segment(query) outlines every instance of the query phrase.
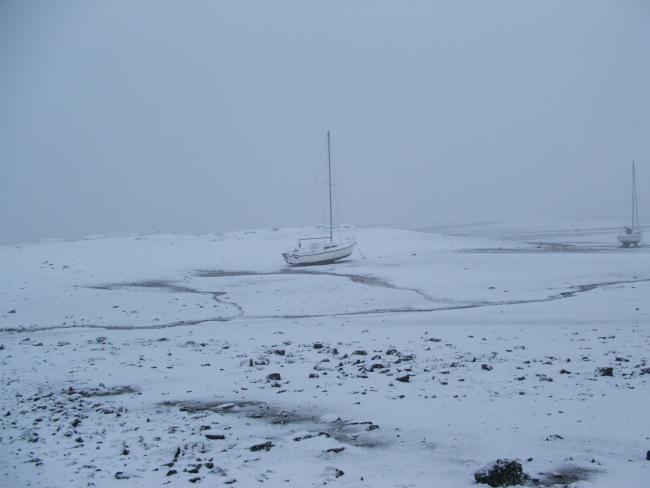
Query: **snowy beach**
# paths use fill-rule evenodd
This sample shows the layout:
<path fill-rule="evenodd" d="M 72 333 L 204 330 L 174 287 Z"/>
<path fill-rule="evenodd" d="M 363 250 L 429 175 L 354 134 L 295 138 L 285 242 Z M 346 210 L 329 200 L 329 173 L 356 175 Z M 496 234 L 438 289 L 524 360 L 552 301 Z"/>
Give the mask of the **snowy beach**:
<path fill-rule="evenodd" d="M 500 457 L 520 460 L 532 486 L 645 487 L 649 476 L 650 334 L 650 248 L 620 250 L 606 224 L 585 224 L 540 229 L 498 224 L 432 232 L 358 228 L 355 234 L 364 254 L 335 265 L 287 268 L 279 256 L 302 230 L 265 230 L 194 236 L 132 236 L 0 247 L 0 381 L 0 485 L 41 487 L 88 486 L 270 486 L 475 487 L 473 472 Z"/>

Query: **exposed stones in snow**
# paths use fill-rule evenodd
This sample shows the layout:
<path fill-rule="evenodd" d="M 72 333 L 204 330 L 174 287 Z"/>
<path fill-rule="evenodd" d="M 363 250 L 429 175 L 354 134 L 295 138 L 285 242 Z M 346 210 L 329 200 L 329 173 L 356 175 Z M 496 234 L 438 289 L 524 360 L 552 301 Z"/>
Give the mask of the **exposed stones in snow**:
<path fill-rule="evenodd" d="M 445 408 L 468 401 L 499 402 L 524 394 L 552 405 L 539 416 L 572 415 L 571 408 L 555 408 L 559 400 L 580 401 L 647 384 L 650 372 L 641 353 L 608 340 L 607 349 L 562 353 L 573 357 L 572 374 L 557 367 L 571 358 L 550 356 L 537 349 L 533 355 L 509 337 L 499 338 L 484 332 L 485 338 L 454 340 L 450 338 L 431 340 L 424 334 L 397 343 L 399 349 L 389 343 L 396 338 L 358 334 L 314 349 L 309 338 L 296 339 L 294 343 L 271 340 L 239 344 L 235 341 L 168 339 L 151 338 L 130 344 L 110 336 L 78 341 L 43 340 L 42 351 L 79 355 L 80 361 L 71 363 L 68 369 L 84 379 L 69 386 L 32 391 L 24 387 L 32 396 L 7 398 L 0 404 L 8 416 L 0 418 L 1 443 L 10 442 L 23 451 L 12 453 L 31 466 L 54 461 L 51 452 L 68 448 L 75 469 L 110 477 L 119 472 L 136 480 L 143 466 L 167 482 L 166 474 L 185 484 L 195 478 L 202 484 L 219 475 L 218 484 L 232 483 L 252 466 L 262 466 L 265 460 L 292 457 L 291 445 L 300 440 L 300 457 L 349 463 L 349 456 L 373 456 L 387 449 L 413 448 L 410 435 L 392 434 L 392 426 L 378 425 L 359 414 L 369 402 L 420 401 L 432 402 Z M 593 362 L 607 365 L 615 356 L 629 361 L 616 361 L 618 382 L 598 381 L 593 372 Z M 338 396 L 352 401 L 326 422 L 317 407 Z M 107 361 L 116 362 L 118 386 L 97 384 Z M 124 387 L 119 385 L 139 366 L 148 370 L 143 382 Z M 272 455 L 249 454 L 250 447 L 261 443 L 258 438 L 273 443 Z M 33 337 L 22 345 L 9 345 L 12 354 L 32 355 L 27 349 L 40 342 Z M 148 378 L 160 389 L 161 398 L 152 406 Z M 548 456 L 553 460 L 555 449 L 565 451 L 572 442 L 557 442 Z M 259 473 L 271 485 L 284 481 L 270 473 Z M 268 394 L 285 391 L 282 402 L 275 403 Z M 204 365 L 208 356 L 212 365 L 198 374 L 192 368 Z M 481 364 L 496 365 L 492 374 L 483 374 Z M 2 371 L 3 386 L 17 379 Z M 359 479 L 352 469 L 345 466 L 346 478 Z M 86 453 L 97 451 L 99 461 L 91 462 Z M 173 387 L 176 375 L 190 381 Z M 221 467 L 205 459 L 211 455 L 220 460 Z M 574 415 L 579 423 L 589 420 L 586 415 Z M 542 484 L 553 478 L 546 474 L 538 478 Z M 159 460 L 156 453 L 166 449 L 170 451 Z M 584 338 L 577 338 L 578 346 L 586 346 Z M 233 375 L 233 389 L 229 390 L 229 376 Z M 164 369 L 174 365 L 174 376 Z M 132 401 L 139 407 L 130 412 Z M 592 362 L 576 360 L 582 356 Z"/>
<path fill-rule="evenodd" d="M 253 452 L 259 451 L 263 450 L 268 451 L 275 445 L 270 441 L 266 441 L 266 442 L 255 444 L 249 447 L 249 450 Z"/>
<path fill-rule="evenodd" d="M 612 377 L 613 375 L 613 367 L 599 367 L 597 370 L 598 374 L 601 376 L 607 376 Z"/>
<path fill-rule="evenodd" d="M 221 434 L 205 434 L 205 437 L 210 440 L 223 440 L 225 439 L 225 435 Z"/>
<path fill-rule="evenodd" d="M 565 487 L 570 486 L 577 482 L 590 480 L 594 475 L 600 472 L 600 470 L 596 468 L 578 466 L 574 465 L 566 465 L 550 472 L 538 473 L 535 477 L 531 477 L 531 481 L 534 485 L 538 485 L 552 487 L 556 487 L 560 486 Z"/>
<path fill-rule="evenodd" d="M 521 485 L 524 481 L 524 475 L 521 463 L 515 460 L 505 459 L 499 459 L 494 462 L 478 470 L 473 474 L 476 482 L 482 484 L 486 484 L 492 487 L 499 487 Z"/>
<path fill-rule="evenodd" d="M 565 438 L 560 435 L 556 434 L 552 434 L 552 435 L 547 436 L 545 440 L 547 441 L 558 440 L 562 440 Z"/>

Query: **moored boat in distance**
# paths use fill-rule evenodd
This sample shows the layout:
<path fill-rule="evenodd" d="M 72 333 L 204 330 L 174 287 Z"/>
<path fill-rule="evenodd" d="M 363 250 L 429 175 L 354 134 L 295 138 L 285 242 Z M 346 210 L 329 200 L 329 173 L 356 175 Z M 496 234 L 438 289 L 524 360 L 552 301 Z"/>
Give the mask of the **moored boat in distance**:
<path fill-rule="evenodd" d="M 624 233 L 618 235 L 618 240 L 624 248 L 631 247 L 638 247 L 642 240 L 642 233 L 639 226 L 637 192 L 636 185 L 635 163 L 633 160 L 632 167 L 632 221 L 630 226 L 625 227 Z"/>
<path fill-rule="evenodd" d="M 332 189 L 331 152 L 330 134 L 328 130 L 327 138 L 328 174 L 329 218 L 329 236 L 301 238 L 295 248 L 282 254 L 287 264 L 294 266 L 324 264 L 331 263 L 349 257 L 354 251 L 356 244 L 354 237 L 349 237 L 342 239 L 334 240 L 333 230 Z"/>
<path fill-rule="evenodd" d="M 315 238 L 307 238 L 299 239 L 297 248 L 282 254 L 286 262 L 291 265 L 304 265 L 325 264 L 349 257 L 354 251 L 356 244 L 354 238 L 347 238 L 338 242 L 334 242 L 327 240 L 329 238 Z M 310 241 L 308 245 L 304 243 Z"/>

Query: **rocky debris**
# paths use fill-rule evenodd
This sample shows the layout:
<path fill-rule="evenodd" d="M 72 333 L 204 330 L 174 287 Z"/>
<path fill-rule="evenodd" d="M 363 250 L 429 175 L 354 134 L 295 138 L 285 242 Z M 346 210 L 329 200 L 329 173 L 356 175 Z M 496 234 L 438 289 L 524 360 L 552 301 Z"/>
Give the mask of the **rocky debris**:
<path fill-rule="evenodd" d="M 406 374 L 408 375 L 400 376 L 402 377 L 397 377 L 396 380 L 402 382 L 406 383 L 410 382 L 410 375 Z"/>
<path fill-rule="evenodd" d="M 249 449 L 251 452 L 255 452 L 263 450 L 268 451 L 273 447 L 274 447 L 274 445 L 271 441 L 267 441 L 267 442 L 252 445 Z"/>
<path fill-rule="evenodd" d="M 599 472 L 599 470 L 594 468 L 590 468 L 572 465 L 567 465 L 557 469 L 552 472 L 544 473 L 539 473 L 539 477 L 534 478 L 530 480 L 536 485 L 549 486 L 563 486 L 565 487 L 581 481 L 588 481 L 594 474 Z"/>
<path fill-rule="evenodd" d="M 177 470 L 172 469 L 167 471 L 166 476 L 169 476 L 174 475 L 178 473 Z"/>
<path fill-rule="evenodd" d="M 122 479 L 129 479 L 129 476 L 124 473 L 125 472 L 119 471 L 115 473 L 114 478 L 117 479 L 121 480 Z"/>
<path fill-rule="evenodd" d="M 474 473 L 474 477 L 477 483 L 486 484 L 492 487 L 499 487 L 520 485 L 525 480 L 521 463 L 515 460 L 505 459 L 499 459 L 494 462 L 478 470 Z"/>
<path fill-rule="evenodd" d="M 481 364 L 481 369 L 487 371 L 491 371 L 493 368 L 493 366 L 483 363 L 485 364 Z"/>
<path fill-rule="evenodd" d="M 325 469 L 325 473 L 324 474 L 329 477 L 329 476 L 333 476 L 334 478 L 338 478 L 344 475 L 345 473 L 341 469 L 333 467 L 330 466 Z"/>
<path fill-rule="evenodd" d="M 272 373 L 267 375 L 267 380 L 272 381 L 279 381 L 281 380 L 281 376 L 280 373 L 279 373 L 275 372 L 277 373 Z"/>
<path fill-rule="evenodd" d="M 321 349 L 323 348 L 323 344 L 319 342 L 317 342 L 312 345 L 313 350 L 314 349 Z"/>
<path fill-rule="evenodd" d="M 317 378 L 319 378 L 319 375 L 316 373 L 310 373 L 308 376 L 308 378 L 312 379 Z"/>
<path fill-rule="evenodd" d="M 560 436 L 562 435 L 555 434 L 553 434 L 548 436 L 544 439 L 547 441 L 558 440 L 564 440 L 564 437 Z"/>
<path fill-rule="evenodd" d="M 250 358 L 249 365 L 252 366 L 262 366 L 270 364 L 270 360 L 264 356 L 260 356 L 254 360 Z"/>
<path fill-rule="evenodd" d="M 223 440 L 225 439 L 225 435 L 221 434 L 205 434 L 205 437 L 209 440 Z"/>
<path fill-rule="evenodd" d="M 66 392 L 69 395 L 74 395 L 76 394 L 86 398 L 93 397 L 115 396 L 124 394 L 139 393 L 137 389 L 131 386 L 123 386 L 107 387 L 101 382 L 97 388 L 82 389 L 78 390 L 70 386 Z"/>
<path fill-rule="evenodd" d="M 646 460 L 650 461 L 650 450 L 648 450 L 646 454 Z"/>
<path fill-rule="evenodd" d="M 565 369 L 561 369 L 560 372 L 560 374 L 571 374 L 571 372 Z"/>
<path fill-rule="evenodd" d="M 326 450 L 326 452 L 331 453 L 340 453 L 344 451 L 345 449 L 345 447 L 337 447 L 335 448 L 330 448 Z M 649 454 L 650 456 L 650 452 L 649 450 Z"/>
<path fill-rule="evenodd" d="M 613 367 L 599 367 L 597 370 L 598 374 L 601 376 L 607 376 L 612 377 L 613 375 Z"/>

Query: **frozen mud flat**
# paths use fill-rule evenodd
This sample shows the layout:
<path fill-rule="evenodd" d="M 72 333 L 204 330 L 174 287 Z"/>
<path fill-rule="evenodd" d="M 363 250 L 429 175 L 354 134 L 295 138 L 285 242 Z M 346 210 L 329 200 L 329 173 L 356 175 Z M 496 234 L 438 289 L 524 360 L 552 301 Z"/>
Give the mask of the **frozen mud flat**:
<path fill-rule="evenodd" d="M 520 459 L 532 486 L 643 487 L 650 478 L 650 416 L 650 320 L 650 253 L 647 248 L 604 252 L 473 252 L 478 249 L 535 248 L 536 243 L 476 235 L 450 236 L 402 231 L 369 229 L 356 232 L 364 254 L 342 264 L 290 270 L 277 257 L 299 232 L 290 230 L 211 235 L 105 239 L 0 248 L 0 382 L 0 485 L 5 486 L 323 486 L 474 487 L 473 472 L 488 462 L 505 457 Z"/>

